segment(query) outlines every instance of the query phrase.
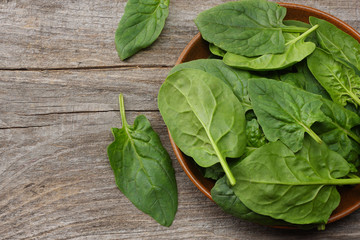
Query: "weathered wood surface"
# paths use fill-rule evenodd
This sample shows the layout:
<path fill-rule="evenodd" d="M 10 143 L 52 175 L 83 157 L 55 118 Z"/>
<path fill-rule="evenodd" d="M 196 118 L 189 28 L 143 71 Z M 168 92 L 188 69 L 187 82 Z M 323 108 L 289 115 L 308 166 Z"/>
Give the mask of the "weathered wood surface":
<path fill-rule="evenodd" d="M 154 45 L 125 62 L 119 60 L 113 45 L 113 35 L 126 1 L 97 0 L 91 1 L 0 0 L 0 239 L 284 239 L 360 239 L 360 211 L 355 213 L 335 223 L 328 225 L 326 232 L 279 230 L 248 223 L 225 214 L 213 203 L 197 190 L 181 169 L 171 150 L 165 126 L 157 109 L 156 100 L 158 89 L 183 48 L 197 31 L 192 21 L 199 12 L 224 1 L 217 0 L 201 1 L 179 0 L 171 2 L 171 11 L 163 33 Z M 172 158 L 179 189 L 179 208 L 174 223 L 170 228 L 162 227 L 149 217 L 139 211 L 117 190 L 106 154 L 106 146 L 113 140 L 109 128 L 121 126 L 118 110 L 117 97 L 120 92 L 124 93 L 128 119 L 131 123 L 137 114 L 145 114 L 150 120 Z M 308 5 L 328 12 L 346 21 L 356 29 L 360 31 L 359 4 L 358 0 L 301 0 L 292 2 Z"/>

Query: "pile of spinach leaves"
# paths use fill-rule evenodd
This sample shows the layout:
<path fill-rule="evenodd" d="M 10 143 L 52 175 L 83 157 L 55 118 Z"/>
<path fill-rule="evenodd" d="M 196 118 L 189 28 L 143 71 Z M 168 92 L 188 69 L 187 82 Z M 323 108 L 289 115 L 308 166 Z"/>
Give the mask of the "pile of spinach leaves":
<path fill-rule="evenodd" d="M 317 226 L 321 230 L 335 208 L 339 205 L 340 195 L 336 186 L 359 184 L 360 178 L 356 175 L 359 166 L 360 142 L 359 130 L 360 122 L 359 112 L 360 102 L 360 44 L 350 36 L 328 22 L 311 16 L 309 24 L 296 21 L 283 21 L 287 10 L 273 2 L 262 0 L 241 0 L 220 5 L 200 13 L 195 22 L 202 36 L 208 43 L 213 58 L 192 61 L 175 66 L 159 90 L 158 99 L 159 110 L 177 146 L 203 169 L 204 176 L 217 181 L 211 192 L 213 200 L 225 211 L 238 217 L 262 224 L 299 226 L 305 228 Z"/>

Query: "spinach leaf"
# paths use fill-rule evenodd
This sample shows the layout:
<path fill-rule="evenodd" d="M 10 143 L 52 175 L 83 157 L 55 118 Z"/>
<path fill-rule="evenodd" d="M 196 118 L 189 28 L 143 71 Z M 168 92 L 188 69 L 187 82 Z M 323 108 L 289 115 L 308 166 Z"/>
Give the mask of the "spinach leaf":
<path fill-rule="evenodd" d="M 231 187 L 227 184 L 225 176 L 224 178 L 219 179 L 211 190 L 211 195 L 214 202 L 222 208 L 224 212 L 228 213 L 236 217 L 253 222 L 265 225 L 291 225 L 285 221 L 274 219 L 268 216 L 260 215 L 246 207 L 235 194 Z"/>
<path fill-rule="evenodd" d="M 235 181 L 226 161 L 226 157 L 233 158 L 239 157 L 243 154 L 246 144 L 245 123 L 245 113 L 239 101 L 228 86 L 224 82 L 210 74 L 197 69 L 183 69 L 168 76 L 160 89 L 158 96 L 158 104 L 160 112 L 177 146 L 187 155 L 192 157 L 199 166 L 204 167 L 208 167 L 220 162 L 231 184 L 235 184 Z"/>
<path fill-rule="evenodd" d="M 256 77 L 256 76 L 246 71 L 241 70 L 232 68 L 228 66 L 218 59 L 201 59 L 188 62 L 177 65 L 171 70 L 169 74 L 171 74 L 182 69 L 198 69 L 207 72 L 220 79 L 228 85 L 233 91 L 235 95 L 242 104 L 245 111 L 247 111 L 252 108 L 248 94 L 247 86 L 248 84 L 248 79 Z"/>
<path fill-rule="evenodd" d="M 326 99 L 330 99 L 330 97 L 324 88 L 323 88 L 312 74 L 308 68 L 307 65 L 306 61 L 303 61 L 295 65 L 297 72 L 295 73 L 288 73 L 280 76 L 281 81 L 286 82 L 292 84 L 297 87 L 309 92 L 320 95 Z"/>
<path fill-rule="evenodd" d="M 208 10 L 201 12 L 195 20 L 195 22 L 203 38 L 207 41 L 214 44 L 225 51 L 250 57 L 261 55 L 268 53 L 282 53 L 285 49 L 285 42 L 282 32 L 303 32 L 307 30 L 306 28 L 284 25 L 282 21 L 286 14 L 286 8 L 280 6 L 276 3 L 264 0 L 243 0 L 241 1 L 224 3 Z"/>
<path fill-rule="evenodd" d="M 322 86 L 324 87 L 331 97 L 333 101 L 344 106 L 349 102 L 355 104 L 356 106 L 360 106 L 360 76 L 356 75 L 355 71 L 351 68 L 350 68 L 335 60 L 332 56 L 321 49 L 317 48 L 312 55 L 308 57 L 307 61 L 309 69 Z"/>
<path fill-rule="evenodd" d="M 293 65 L 296 63 L 301 61 L 309 55 L 315 50 L 316 46 L 313 42 L 304 42 L 305 38 L 317 28 L 317 25 L 316 25 L 301 35 L 295 38 L 293 38 L 291 34 L 285 34 L 289 36 L 289 41 L 286 41 L 285 47 L 285 51 L 282 53 L 271 54 L 271 53 L 255 57 L 248 57 L 228 52 L 224 55 L 223 59 L 224 63 L 230 66 L 235 67 L 246 70 L 261 71 L 274 70 L 283 69 Z"/>
<path fill-rule="evenodd" d="M 233 173 L 236 177 L 237 184 L 232 187 L 236 195 L 248 208 L 257 213 L 296 224 L 305 224 L 326 223 L 333 210 L 337 207 L 340 201 L 340 195 L 336 189 L 336 185 L 356 184 L 360 183 L 360 179 L 337 179 L 346 176 L 349 172 L 349 167 L 347 162 L 338 154 L 332 151 L 324 144 L 319 144 L 309 137 L 305 137 L 304 146 L 296 155 L 290 150 L 280 141 L 264 145 L 232 168 Z"/>
<path fill-rule="evenodd" d="M 360 117 L 352 111 L 346 109 L 340 105 L 333 102 L 329 100 L 323 99 L 323 104 L 321 108 L 322 111 L 329 119 L 323 122 L 314 124 L 313 129 L 328 146 L 331 150 L 335 151 L 339 154 L 346 159 L 353 160 L 354 157 L 350 157 L 351 155 L 356 154 L 356 150 L 353 149 L 359 149 L 360 139 L 356 134 L 352 132 L 352 128 L 360 124 Z M 358 144 L 352 142 L 351 138 L 357 142 Z"/>
<path fill-rule="evenodd" d="M 170 226 L 174 219 L 178 207 L 177 189 L 174 170 L 171 164 L 171 160 L 167 152 L 162 145 L 158 136 L 151 127 L 150 123 L 145 116 L 141 115 L 136 118 L 132 126 L 127 123 L 122 95 L 119 96 L 120 105 L 120 109 L 123 126 L 121 129 L 115 128 L 111 128 L 115 139 L 107 148 L 108 157 L 115 176 L 116 184 L 123 194 L 139 209 L 152 217 L 163 226 Z"/>
<path fill-rule="evenodd" d="M 280 81 L 265 79 L 250 79 L 248 89 L 253 108 L 255 113 L 267 139 L 272 142 L 273 142 L 279 139 L 285 143 L 292 151 L 296 152 L 302 148 L 302 144 L 305 132 L 307 133 L 318 142 L 321 143 L 322 141 L 318 135 L 311 129 L 311 125 L 317 121 L 321 122 L 328 119 L 320 109 L 322 104 L 321 96 L 304 91 L 289 84 Z"/>
<path fill-rule="evenodd" d="M 310 17 L 309 20 L 312 25 L 320 25 L 316 32 L 317 38 L 319 43 L 322 48 L 326 50 L 333 55 L 333 57 L 340 61 L 344 64 L 350 67 L 349 63 L 355 66 L 360 71 L 360 43 L 355 39 L 351 36 L 341 30 L 334 25 L 324 20 L 314 17 Z"/>
<path fill-rule="evenodd" d="M 149 0 L 145 1 L 137 0 L 128 0 L 126 7 L 115 34 L 115 43 L 118 54 L 121 60 L 124 60 L 133 55 L 142 49 L 147 47 L 153 43 L 159 36 L 165 24 L 165 21 L 169 13 L 169 0 Z"/>
<path fill-rule="evenodd" d="M 209 49 L 211 53 L 217 56 L 222 57 L 225 55 L 226 51 L 225 51 L 222 49 L 211 43 L 209 45 Z"/>
<path fill-rule="evenodd" d="M 218 180 L 219 178 L 223 177 L 225 173 L 224 172 L 223 168 L 222 168 L 221 164 L 217 163 L 217 164 L 211 166 L 203 169 L 203 175 L 205 178 L 209 178 L 214 180 Z"/>
<path fill-rule="evenodd" d="M 264 134 L 260 127 L 257 120 L 255 119 L 251 119 L 253 120 L 247 121 L 246 127 L 247 143 L 247 147 L 259 148 L 259 147 L 263 146 L 267 142 Z"/>

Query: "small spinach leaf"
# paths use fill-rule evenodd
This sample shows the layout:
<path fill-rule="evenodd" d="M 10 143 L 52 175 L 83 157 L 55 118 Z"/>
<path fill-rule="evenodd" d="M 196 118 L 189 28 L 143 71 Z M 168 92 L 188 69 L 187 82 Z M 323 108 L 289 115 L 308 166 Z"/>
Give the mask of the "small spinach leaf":
<path fill-rule="evenodd" d="M 240 157 L 244 152 L 246 144 L 245 123 L 245 113 L 239 101 L 227 84 L 210 74 L 197 69 L 183 69 L 168 76 L 160 89 L 158 96 L 158 104 L 160 112 L 177 146 L 187 155 L 192 157 L 199 166 L 204 167 L 208 167 L 220 162 L 231 184 L 235 184 L 234 178 L 230 170 L 226 161 L 226 157 L 233 158 Z"/>
<path fill-rule="evenodd" d="M 308 66 L 310 70 L 314 76 L 319 82 L 327 91 L 331 97 L 333 101 L 344 106 L 349 102 L 355 104 L 356 106 L 360 106 L 360 76 L 356 75 L 354 70 L 335 60 L 332 55 L 329 54 L 318 47 L 307 59 Z"/>
<path fill-rule="evenodd" d="M 125 9 L 124 14 L 121 19 L 115 34 L 115 42 L 119 57 L 122 61 L 133 55 L 142 49 L 147 47 L 153 43 L 159 36 L 165 24 L 165 21 L 169 13 L 169 0 L 147 0 L 146 2 L 138 0 L 128 0 Z"/>
<path fill-rule="evenodd" d="M 222 57 L 225 55 L 226 51 L 225 51 L 222 49 L 211 43 L 209 45 L 209 49 L 211 53 L 217 56 Z"/>
<path fill-rule="evenodd" d="M 255 119 L 251 119 L 253 120 L 247 121 L 246 127 L 247 141 L 247 147 L 258 148 L 262 146 L 267 142 L 264 134 L 259 125 L 257 120 Z"/>
<path fill-rule="evenodd" d="M 347 160 L 349 159 L 350 161 L 355 158 L 350 156 L 357 153 L 354 148 L 359 148 L 360 138 L 356 134 L 352 132 L 352 128 L 360 124 L 360 117 L 356 114 L 351 111 L 346 109 L 340 105 L 333 102 L 329 100 L 323 99 L 323 104 L 321 108 L 322 112 L 328 117 L 328 120 L 314 124 L 314 130 L 328 146 L 332 150 L 338 153 Z M 352 142 L 354 139 L 358 144 Z"/>
<path fill-rule="evenodd" d="M 305 38 L 317 28 L 317 25 L 316 25 L 301 35 L 295 38 L 294 39 L 290 33 L 285 35 L 289 35 L 288 40 L 285 45 L 285 51 L 282 53 L 270 54 L 270 53 L 255 57 L 248 57 L 228 52 L 224 55 L 223 59 L 224 63 L 230 66 L 238 68 L 247 70 L 260 71 L 275 70 L 284 69 L 295 64 L 296 63 L 301 61 L 309 55 L 315 50 L 316 46 L 313 42 L 304 42 Z"/>
<path fill-rule="evenodd" d="M 282 21 L 286 14 L 286 8 L 280 6 L 276 3 L 264 0 L 244 0 L 240 1 L 224 3 L 208 10 L 201 12 L 195 20 L 195 22 L 204 39 L 209 42 L 214 44 L 223 50 L 237 54 L 241 54 L 249 57 L 256 56 L 268 53 L 282 53 L 285 49 L 285 42 L 282 32 L 303 32 L 307 30 L 306 28 L 291 26 L 285 26 Z"/>
<path fill-rule="evenodd" d="M 141 115 L 136 118 L 132 126 L 127 123 L 125 113 L 122 94 L 120 97 L 120 109 L 123 125 L 122 129 L 112 128 L 112 132 L 115 139 L 107 148 L 108 157 L 115 176 L 116 184 L 123 194 L 139 209 L 152 217 L 163 226 L 170 226 L 174 219 L 178 204 L 177 193 L 177 189 L 174 170 L 171 164 L 171 160 L 167 152 L 162 145 L 158 136 L 151 127 L 150 123 L 145 116 Z"/>
<path fill-rule="evenodd" d="M 347 162 L 338 154 L 332 151 L 324 144 L 319 144 L 309 137 L 305 137 L 304 146 L 296 155 L 291 151 L 280 141 L 264 145 L 232 168 L 233 173 L 236 176 L 237 184 L 232 187 L 236 195 L 248 208 L 257 213 L 296 224 L 319 224 L 326 223 L 333 210 L 337 207 L 340 201 L 340 195 L 336 189 L 336 185 L 356 184 L 360 183 L 360 179 L 337 179 L 346 176 L 349 172 L 349 167 Z"/>
<path fill-rule="evenodd" d="M 350 35 L 344 32 L 338 28 L 334 25 L 324 20 L 316 18 L 311 16 L 309 20 L 312 25 L 320 25 L 316 32 L 317 38 L 319 43 L 322 48 L 326 50 L 333 55 L 333 57 L 342 62 L 343 64 L 347 65 L 350 63 L 355 66 L 360 71 L 360 43 Z"/>
<path fill-rule="evenodd" d="M 304 91 L 289 84 L 280 81 L 265 79 L 249 79 L 249 88 L 248 88 L 250 97 L 253 107 L 255 113 L 267 139 L 272 142 L 273 142 L 279 139 L 285 143 L 291 150 L 295 152 L 301 149 L 305 131 L 318 142 L 322 142 L 319 136 L 311 129 L 311 125 L 317 121 L 324 122 L 327 118 L 320 109 L 321 105 L 322 105 L 321 96 Z"/>
<path fill-rule="evenodd" d="M 211 166 L 203 169 L 203 175 L 205 178 L 209 178 L 214 180 L 218 180 L 219 178 L 223 177 L 225 173 L 224 172 L 223 168 L 222 168 L 221 164 L 217 163 L 217 164 Z"/>

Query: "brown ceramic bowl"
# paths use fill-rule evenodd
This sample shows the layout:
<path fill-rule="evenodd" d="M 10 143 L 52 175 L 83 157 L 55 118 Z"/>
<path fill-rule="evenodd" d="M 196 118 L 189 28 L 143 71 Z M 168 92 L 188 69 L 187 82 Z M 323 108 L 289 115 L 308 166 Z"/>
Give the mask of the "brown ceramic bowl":
<path fill-rule="evenodd" d="M 341 20 L 327 13 L 310 7 L 297 4 L 287 3 L 278 3 L 282 6 L 287 8 L 287 14 L 285 18 L 287 20 L 299 20 L 308 23 L 309 16 L 313 16 L 318 18 L 325 19 L 353 37 L 360 42 L 360 34 L 350 26 Z M 176 156 L 180 164 L 187 175 L 200 191 L 204 193 L 208 198 L 212 200 L 210 192 L 215 183 L 214 181 L 203 177 L 193 160 L 182 153 L 180 149 L 177 147 L 169 132 L 170 141 Z M 332 214 L 328 222 L 330 223 L 340 219 L 360 208 L 360 185 L 353 187 L 345 187 L 340 189 L 341 199 L 340 205 L 335 210 Z M 211 55 L 208 47 L 208 43 L 202 39 L 199 32 L 189 43 L 185 48 L 178 59 L 176 64 L 187 62 L 192 60 L 208 58 Z"/>

